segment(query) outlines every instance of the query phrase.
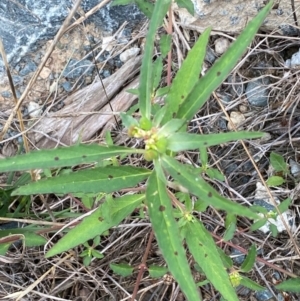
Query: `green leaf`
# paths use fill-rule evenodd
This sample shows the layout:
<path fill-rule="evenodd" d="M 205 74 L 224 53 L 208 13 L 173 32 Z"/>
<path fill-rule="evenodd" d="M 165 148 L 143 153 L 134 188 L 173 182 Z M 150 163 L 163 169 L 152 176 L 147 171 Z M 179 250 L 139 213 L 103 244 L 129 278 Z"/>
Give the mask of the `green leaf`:
<path fill-rule="evenodd" d="M 134 95 L 137 95 L 138 97 L 139 93 L 139 90 L 137 89 L 128 89 L 125 91 Z"/>
<path fill-rule="evenodd" d="M 166 112 L 166 106 L 162 106 L 156 113 L 154 116 L 153 121 L 153 125 L 154 127 L 158 127 L 160 124 Z"/>
<path fill-rule="evenodd" d="M 174 218 L 171 201 L 167 192 L 164 184 L 157 175 L 154 170 L 148 181 L 146 193 L 146 200 L 149 214 L 152 225 L 152 227 L 156 237 L 158 245 L 167 264 L 170 271 L 188 300 L 201 300 L 199 293 L 193 279 L 189 265 L 186 257 L 177 223 Z"/>
<path fill-rule="evenodd" d="M 209 168 L 204 172 L 212 179 L 216 179 L 220 181 L 224 181 L 225 179 L 224 175 L 217 169 L 213 168 Z"/>
<path fill-rule="evenodd" d="M 208 155 L 207 148 L 202 146 L 203 147 L 199 147 L 200 155 L 200 159 L 201 165 L 205 168 L 207 165 L 208 167 Z"/>
<path fill-rule="evenodd" d="M 228 241 L 232 239 L 234 235 L 236 228 L 236 221 L 237 223 L 236 216 L 233 214 L 229 214 L 231 213 L 227 214 L 225 222 L 226 230 L 224 235 L 223 238 L 224 241 Z"/>
<path fill-rule="evenodd" d="M 172 36 L 169 34 L 162 34 L 160 38 L 160 48 L 161 54 L 163 58 L 167 56 L 168 52 L 171 50 Z"/>
<path fill-rule="evenodd" d="M 25 235 L 25 245 L 28 247 L 33 247 L 42 246 L 46 244 L 47 242 L 47 240 L 43 237 L 37 234 L 31 232 L 27 232 Z"/>
<path fill-rule="evenodd" d="M 56 193 L 66 194 L 67 193 L 97 193 L 101 192 L 110 193 L 125 188 L 134 186 L 148 177 L 150 173 L 150 170 L 128 166 L 107 166 L 91 169 L 81 170 L 70 174 L 58 176 L 54 178 L 50 178 L 31 183 L 21 187 L 13 191 L 12 195 L 29 195 L 33 194 Z"/>
<path fill-rule="evenodd" d="M 292 199 L 290 198 L 288 198 L 286 199 L 279 204 L 277 208 L 278 208 L 278 210 L 282 213 L 288 210 L 289 207 L 292 201 Z"/>
<path fill-rule="evenodd" d="M 272 166 L 275 170 L 275 171 L 279 172 L 281 171 L 287 174 L 288 172 L 288 165 L 287 165 L 283 156 L 274 152 L 271 152 L 270 157 L 270 162 Z"/>
<path fill-rule="evenodd" d="M 275 286 L 275 288 L 281 291 L 291 292 L 300 293 L 300 278 L 295 278 L 293 279 L 289 279 Z"/>
<path fill-rule="evenodd" d="M 256 249 L 254 245 L 252 245 L 249 250 L 247 255 L 241 267 L 241 271 L 246 273 L 250 271 L 253 267 L 255 262 L 256 256 Z"/>
<path fill-rule="evenodd" d="M 27 154 L 21 155 L 0 160 L 0 172 L 15 171 L 19 171 L 33 169 L 58 168 L 56 167 L 72 166 L 85 163 L 90 163 L 115 156 L 127 154 L 126 155 L 134 153 L 141 153 L 141 150 L 117 146 L 112 146 L 108 147 L 95 144 L 86 145 L 82 144 L 69 147 L 46 150 L 34 151 Z"/>
<path fill-rule="evenodd" d="M 162 57 L 159 57 L 154 61 L 153 66 L 153 82 L 152 91 L 155 91 L 158 87 L 160 83 L 163 69 L 163 66 Z"/>
<path fill-rule="evenodd" d="M 96 250 L 92 250 L 91 254 L 92 254 L 93 257 L 100 259 L 101 259 L 105 256 L 103 254 Z"/>
<path fill-rule="evenodd" d="M 113 6 L 122 5 L 126 5 L 134 2 L 134 0 L 113 0 L 110 6 L 112 7 Z"/>
<path fill-rule="evenodd" d="M 110 266 L 111 270 L 116 274 L 123 276 L 121 277 L 126 277 L 132 275 L 133 273 L 134 268 L 128 264 L 123 263 L 119 264 L 111 263 Z"/>
<path fill-rule="evenodd" d="M 199 76 L 201 71 L 206 52 L 206 49 L 208 42 L 211 29 L 206 29 L 201 35 L 197 42 L 189 52 L 186 58 L 183 62 L 181 67 L 177 73 L 174 79 L 169 92 L 165 100 L 165 103 L 167 107 L 167 111 L 163 123 L 165 123 L 173 118 L 177 114 L 180 104 L 182 104 L 193 88 L 198 81 Z"/>
<path fill-rule="evenodd" d="M 146 0 L 134 0 L 134 1 L 140 10 L 144 13 L 147 18 L 151 19 L 153 13 L 154 7 L 153 3 L 151 3 Z"/>
<path fill-rule="evenodd" d="M 196 177 L 194 172 L 190 171 L 190 167 L 182 164 L 178 162 L 174 159 L 166 156 L 161 157 L 164 169 L 177 181 L 200 199 L 209 205 L 226 211 L 230 213 L 255 219 L 259 217 L 251 209 L 229 200 L 223 197 L 206 182 L 200 175 Z"/>
<path fill-rule="evenodd" d="M 59 240 L 57 244 L 52 247 L 46 254 L 46 258 L 56 255 L 75 247 L 86 242 L 87 240 L 92 239 L 96 236 L 104 233 L 104 232 L 117 225 L 133 211 L 137 207 L 141 204 L 145 197 L 143 194 L 135 195 L 129 195 L 123 196 L 114 200 L 113 208 L 110 204 L 104 203 L 94 212 L 90 215 L 85 218 L 81 223 L 74 228 L 69 231 L 66 235 Z M 107 208 L 109 205 L 110 209 L 110 216 L 108 217 L 103 214 L 103 212 L 107 212 Z"/>
<path fill-rule="evenodd" d="M 269 187 L 278 186 L 282 185 L 285 181 L 282 177 L 278 176 L 270 176 L 272 177 L 268 178 L 266 182 Z"/>
<path fill-rule="evenodd" d="M 229 269 L 233 266 L 233 262 L 231 258 L 227 255 L 225 253 L 221 248 L 217 247 L 218 252 L 221 259 L 225 268 Z"/>
<path fill-rule="evenodd" d="M 257 221 L 250 227 L 251 231 L 254 231 L 260 228 L 265 225 L 268 220 L 267 218 L 263 218 Z"/>
<path fill-rule="evenodd" d="M 241 276 L 240 283 L 242 285 L 252 290 L 258 291 L 262 291 L 266 289 L 265 288 L 248 278 L 244 276 Z"/>
<path fill-rule="evenodd" d="M 202 135 L 196 134 L 192 134 L 181 132 L 174 134 L 168 138 L 168 149 L 169 149 L 175 152 L 200 148 L 209 147 L 217 145 L 231 141 L 243 139 L 247 139 L 260 138 L 265 134 L 258 132 L 237 132 L 223 133 Z"/>
<path fill-rule="evenodd" d="M 155 278 L 159 278 L 165 275 L 168 271 L 169 270 L 165 267 L 163 267 L 155 265 L 151 265 L 148 267 L 148 271 L 150 275 L 150 277 Z"/>
<path fill-rule="evenodd" d="M 120 115 L 122 122 L 123 125 L 128 129 L 132 126 L 139 126 L 139 122 L 133 117 L 127 113 L 121 113 Z"/>
<path fill-rule="evenodd" d="M 225 269 L 222 261 L 220 257 L 214 241 L 209 233 L 204 226 L 200 221 L 195 219 L 193 222 L 187 222 L 185 226 L 187 235 L 186 236 L 186 242 L 190 251 L 194 258 L 201 268 L 205 274 L 208 279 L 218 291 L 222 294 L 225 299 L 232 301 L 239 300 L 234 289 L 231 284 L 229 277 Z"/>
<path fill-rule="evenodd" d="M 0 243 L 0 254 L 1 256 L 5 256 L 5 255 L 9 248 L 11 244 L 12 243 Z"/>
<path fill-rule="evenodd" d="M 189 13 L 193 16 L 194 14 L 194 5 L 192 1 L 190 0 L 176 0 L 176 2 L 180 8 L 186 8 Z"/>
<path fill-rule="evenodd" d="M 179 130 L 185 123 L 184 120 L 178 119 L 173 119 L 169 121 L 160 128 L 157 133 L 158 138 L 163 137 L 167 137 Z"/>
<path fill-rule="evenodd" d="M 278 229 L 276 225 L 272 223 L 270 223 L 269 226 L 269 228 L 271 232 L 273 237 L 277 237 L 278 233 Z"/>
<path fill-rule="evenodd" d="M 216 88 L 224 81 L 240 59 L 243 54 L 252 41 L 256 33 L 266 17 L 273 5 L 273 1 L 270 1 L 258 14 L 254 19 L 250 21 L 244 30 L 232 45 L 220 59 L 207 71 L 206 75 L 199 80 L 198 81 L 194 88 L 179 108 L 178 114 L 174 117 L 189 120 L 197 113 Z M 197 64 L 194 61 L 193 64 Z M 185 73 L 188 74 L 189 71 Z"/>
<path fill-rule="evenodd" d="M 169 92 L 170 88 L 169 86 L 165 86 L 165 87 L 157 89 L 157 90 L 155 94 L 155 98 L 160 97 L 165 95 Z"/>
<path fill-rule="evenodd" d="M 152 59 L 154 48 L 154 43 L 157 30 L 159 26 L 161 26 L 163 19 L 166 14 L 171 3 L 171 0 L 157 0 L 154 7 L 150 21 L 148 32 L 146 37 L 146 41 L 145 50 L 142 62 L 140 78 L 139 95 L 139 106 L 142 116 L 150 119 L 151 109 L 151 102 L 153 70 Z"/>
<path fill-rule="evenodd" d="M 84 266 L 87 266 L 85 267 L 89 266 L 90 262 L 91 264 L 92 257 L 90 256 L 86 256 L 83 258 L 83 262 Z"/>

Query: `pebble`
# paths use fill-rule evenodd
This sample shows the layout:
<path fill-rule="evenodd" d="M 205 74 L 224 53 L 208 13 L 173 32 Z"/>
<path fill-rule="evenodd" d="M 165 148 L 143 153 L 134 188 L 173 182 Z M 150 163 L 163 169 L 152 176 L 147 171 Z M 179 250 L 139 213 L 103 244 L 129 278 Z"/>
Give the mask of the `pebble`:
<path fill-rule="evenodd" d="M 261 79 L 263 78 L 253 80 L 248 83 L 246 89 L 246 95 L 248 100 L 251 105 L 259 107 L 263 107 L 268 105 L 268 97 L 269 91 L 268 87 L 269 81 L 270 83 L 269 78 L 265 77 L 267 78 Z"/>
<path fill-rule="evenodd" d="M 27 63 L 24 67 L 19 73 L 21 76 L 25 76 L 33 72 L 37 69 L 37 65 L 32 61 L 31 61 Z"/>
<path fill-rule="evenodd" d="M 91 61 L 87 60 L 83 60 L 79 61 L 74 59 L 71 59 L 68 65 L 63 72 L 63 76 L 71 79 L 75 79 L 82 75 L 84 73 L 87 75 L 91 75 L 94 68 L 94 66 Z M 88 71 L 85 70 L 89 69 L 88 70 Z"/>
<path fill-rule="evenodd" d="M 14 85 L 17 86 L 23 84 L 24 78 L 22 77 L 17 75 L 13 75 L 12 77 Z"/>
<path fill-rule="evenodd" d="M 255 293 L 255 297 L 256 297 L 258 301 L 266 301 L 273 300 L 273 296 L 271 292 L 268 290 L 263 290 L 265 291 L 260 291 Z"/>
<path fill-rule="evenodd" d="M 136 47 L 132 47 L 134 48 L 130 48 L 126 50 L 122 53 L 120 55 L 120 60 L 124 63 L 130 59 L 130 58 L 134 57 L 140 52 L 140 48 Z"/>
<path fill-rule="evenodd" d="M 300 66 L 300 49 L 299 51 L 293 54 L 290 60 L 288 59 L 285 63 L 285 65 L 289 67 L 294 68 L 298 66 Z"/>
<path fill-rule="evenodd" d="M 290 158 L 289 163 L 291 169 L 291 173 L 293 176 L 294 177 L 297 179 L 299 179 L 300 175 L 300 165 L 295 161 L 291 159 Z"/>
<path fill-rule="evenodd" d="M 238 129 L 240 125 L 244 122 L 246 118 L 245 117 L 241 112 L 236 111 L 232 111 L 230 114 L 230 118 L 234 126 Z M 229 121 L 227 126 L 229 130 L 234 130 L 234 127 L 232 127 L 231 122 L 230 123 Z"/>
<path fill-rule="evenodd" d="M 225 53 L 229 47 L 230 45 L 230 44 L 229 40 L 223 37 L 221 37 L 215 40 L 215 52 L 220 55 L 221 54 Z"/>
<path fill-rule="evenodd" d="M 1 96 L 5 97 L 3 98 L 8 98 L 12 97 L 12 93 L 9 91 L 3 91 L 2 93 L 1 91 Z"/>
<path fill-rule="evenodd" d="M 211 64 L 213 64 L 216 59 L 216 57 L 213 51 L 210 47 L 207 47 L 206 55 L 205 56 L 205 60 L 209 62 Z"/>
<path fill-rule="evenodd" d="M 104 49 L 109 52 L 113 49 L 113 41 L 115 40 L 113 36 L 106 36 L 108 37 L 103 37 L 102 45 L 102 49 Z"/>
<path fill-rule="evenodd" d="M 35 102 L 30 101 L 32 102 L 29 102 L 28 107 L 28 113 L 31 118 L 36 118 L 41 116 L 42 112 L 42 110 L 39 104 Z"/>
<path fill-rule="evenodd" d="M 231 253 L 232 260 L 233 260 L 235 264 L 241 265 L 244 261 L 246 256 L 245 255 L 245 254 L 240 251 L 236 249 L 233 249 Z"/>
<path fill-rule="evenodd" d="M 50 76 L 51 72 L 52 72 L 50 68 L 47 67 L 43 67 L 43 68 L 40 73 L 39 75 L 42 79 L 46 79 Z"/>
<path fill-rule="evenodd" d="M 70 92 L 72 90 L 72 86 L 70 82 L 68 81 L 64 82 L 62 85 L 63 89 L 67 92 Z"/>
<path fill-rule="evenodd" d="M 106 78 L 110 76 L 111 74 L 111 72 L 109 70 L 105 69 L 104 68 L 102 75 L 105 79 Z"/>

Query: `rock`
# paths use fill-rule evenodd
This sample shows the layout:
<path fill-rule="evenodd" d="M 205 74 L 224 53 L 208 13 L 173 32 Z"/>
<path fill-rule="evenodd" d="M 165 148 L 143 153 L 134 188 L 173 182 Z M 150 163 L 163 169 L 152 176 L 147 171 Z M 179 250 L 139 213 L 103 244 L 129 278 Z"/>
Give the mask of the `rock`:
<path fill-rule="evenodd" d="M 9 91 L 4 91 L 0 94 L 5 98 L 9 98 L 12 97 L 12 93 Z"/>
<path fill-rule="evenodd" d="M 217 34 L 217 31 L 229 33 L 239 33 L 244 29 L 246 25 L 265 5 L 265 1 L 263 0 L 210 0 L 193 0 L 195 11 L 195 17 L 187 13 L 186 9 L 180 8 L 176 5 L 174 5 L 174 9 L 179 16 L 181 25 L 186 28 L 194 29 L 202 33 L 207 27 L 212 27 L 212 34 Z M 279 6 L 275 9 L 272 9 L 264 22 L 262 27 L 265 31 L 288 36 L 297 36 L 298 32 L 294 21 L 292 8 L 290 0 L 282 0 L 277 2 Z M 297 18 L 299 19 L 300 15 L 299 9 L 296 9 Z"/>
<path fill-rule="evenodd" d="M 31 119 L 32 118 L 36 118 L 41 116 L 42 112 L 42 110 L 39 104 L 35 102 L 29 102 L 28 107 L 28 113 Z"/>
<path fill-rule="evenodd" d="M 17 86 L 22 85 L 24 80 L 23 77 L 17 75 L 13 75 L 12 77 L 14 85 Z"/>
<path fill-rule="evenodd" d="M 244 122 L 246 118 L 245 117 L 243 114 L 237 111 L 232 111 L 230 114 L 230 118 L 235 127 L 238 129 L 240 125 Z M 230 130 L 234 130 L 234 128 L 232 127 L 230 122 L 228 122 L 228 129 Z"/>
<path fill-rule="evenodd" d="M 70 82 L 68 81 L 64 82 L 62 85 L 63 89 L 67 92 L 70 92 L 72 90 L 72 86 Z"/>
<path fill-rule="evenodd" d="M 50 68 L 47 67 L 43 67 L 43 68 L 40 73 L 39 75 L 42 79 L 46 79 L 50 76 L 51 72 L 52 72 Z"/>
<path fill-rule="evenodd" d="M 255 79 L 254 79 L 247 84 L 246 91 L 246 95 L 248 100 L 250 104 L 254 106 L 263 107 L 268 105 L 268 98 L 269 90 L 268 86 L 269 82 L 270 82 L 268 77 L 263 78 Z"/>
<path fill-rule="evenodd" d="M 140 51 L 140 48 L 136 47 L 132 47 L 134 48 L 130 48 L 126 50 L 122 53 L 120 55 L 120 60 L 124 63 L 130 59 L 131 58 L 137 56 Z"/>
<path fill-rule="evenodd" d="M 21 76 L 25 76 L 33 72 L 37 69 L 37 65 L 32 61 L 31 61 L 27 63 L 24 67 L 19 73 Z"/>
<path fill-rule="evenodd" d="M 206 55 L 205 56 L 205 60 L 209 62 L 211 64 L 213 64 L 216 59 L 216 57 L 213 51 L 210 47 L 207 47 Z"/>
<path fill-rule="evenodd" d="M 300 66 L 300 49 L 299 51 L 293 54 L 290 60 L 289 59 L 285 62 L 286 66 L 293 68 L 294 68 L 298 66 Z"/>
<path fill-rule="evenodd" d="M 94 68 L 94 66 L 92 62 L 88 60 L 84 60 L 78 61 L 74 59 L 71 59 L 69 62 L 62 75 L 65 77 L 72 79 L 76 79 L 84 73 L 88 75 L 90 75 L 92 72 Z"/>
<path fill-rule="evenodd" d="M 259 182 L 257 182 L 256 187 L 254 205 L 258 205 L 264 207 L 267 211 L 271 211 L 276 212 L 276 210 L 273 204 L 265 187 Z M 284 225 L 280 216 L 277 216 L 276 220 L 272 218 L 269 218 L 265 225 L 259 228 L 259 230 L 266 234 L 270 232 L 270 224 L 271 224 L 275 225 L 279 233 L 280 233 L 286 230 L 285 225 Z M 293 233 L 294 233 L 296 229 L 294 220 L 295 218 L 291 210 L 284 211 L 281 215 L 284 220 L 286 224 L 290 226 L 289 230 Z M 279 199 L 276 197 L 274 197 L 274 201 L 275 201 L 278 206 L 280 203 Z"/>
<path fill-rule="evenodd" d="M 105 79 L 106 78 L 110 76 L 111 76 L 111 72 L 109 71 L 110 70 L 104 69 L 102 75 Z"/>
<path fill-rule="evenodd" d="M 300 165 L 295 161 L 291 159 L 290 158 L 289 163 L 291 171 L 291 173 L 293 176 L 294 177 L 297 179 L 299 179 L 300 175 Z"/>
<path fill-rule="evenodd" d="M 4 47 L 7 54 L 9 63 L 14 67 L 18 64 L 21 59 L 30 52 L 37 51 L 40 47 L 40 43 L 52 39 L 58 31 L 74 3 L 72 0 L 56 0 L 46 1 L 24 0 L 0 0 L 0 16 L 1 22 L 0 37 L 3 41 Z M 135 5 L 116 6 L 112 7 L 109 3 L 94 14 L 88 18 L 87 22 L 94 22 L 100 30 L 112 33 L 117 30 L 124 21 L 130 20 L 130 26 L 137 24 L 144 16 Z M 83 0 L 80 5 L 86 13 L 95 6 L 99 4 L 99 0 Z M 4 71 L 1 57 L 0 59 L 1 71 Z"/>
<path fill-rule="evenodd" d="M 255 297 L 256 297 L 258 301 L 268 301 L 275 300 L 272 294 L 269 290 L 263 290 L 265 291 L 260 291 L 255 293 Z"/>
<path fill-rule="evenodd" d="M 216 39 L 215 44 L 215 51 L 217 54 L 221 54 L 225 53 L 230 45 L 230 44 L 229 40 L 223 37 Z"/>
<path fill-rule="evenodd" d="M 245 254 L 240 251 L 236 249 L 233 249 L 231 253 L 231 256 L 235 264 L 241 265 L 244 261 L 246 256 L 245 255 Z"/>
<path fill-rule="evenodd" d="M 113 49 L 114 43 L 115 40 L 113 36 L 105 36 L 107 37 L 103 37 L 102 45 L 102 49 L 108 51 L 106 52 L 110 52 Z"/>

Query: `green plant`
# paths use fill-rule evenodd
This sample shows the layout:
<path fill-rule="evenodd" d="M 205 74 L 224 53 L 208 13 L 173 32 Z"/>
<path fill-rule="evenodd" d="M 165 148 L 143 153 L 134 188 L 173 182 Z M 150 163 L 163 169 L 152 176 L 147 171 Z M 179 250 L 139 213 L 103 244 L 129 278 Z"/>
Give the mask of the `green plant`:
<path fill-rule="evenodd" d="M 161 42 L 161 55 L 153 62 L 152 58 L 156 33 L 171 4 L 171 0 L 157 0 L 154 5 L 147 1 L 145 8 L 151 17 L 142 65 L 139 91 L 132 91 L 139 96 L 140 119 L 133 118 L 130 113 L 122 114 L 122 122 L 128 129 L 128 135 L 144 141 L 145 149 L 136 149 L 111 145 L 87 145 L 81 144 L 65 148 L 38 151 L 0 161 L 0 171 L 58 168 L 81 165 L 81 169 L 67 174 L 62 173 L 19 187 L 13 191 L 12 195 L 26 195 L 50 193 L 81 195 L 89 195 L 85 199 L 88 208 L 92 208 L 91 196 L 105 195 L 105 201 L 100 204 L 74 228 L 73 228 L 45 254 L 48 258 L 84 243 L 86 248 L 82 255 L 88 263 L 93 256 L 103 256 L 94 249 L 98 237 L 119 223 L 136 209 L 147 207 L 156 239 L 170 271 L 178 283 L 188 300 L 201 300 L 197 285 L 194 281 L 183 244 L 185 240 L 188 249 L 208 279 L 226 300 L 234 301 L 238 299 L 232 283 L 233 276 L 228 274 L 217 247 L 212 237 L 201 221 L 193 215 L 195 211 L 205 210 L 208 205 L 229 213 L 228 226 L 235 228 L 237 214 L 252 219 L 260 219 L 256 211 L 227 199 L 222 196 L 203 179 L 202 173 L 222 179 L 222 174 L 208 167 L 206 149 L 212 146 L 238 139 L 260 138 L 263 134 L 256 132 L 240 132 L 203 135 L 185 133 L 186 125 L 204 104 L 212 93 L 226 78 L 250 43 L 272 6 L 273 2 L 269 2 L 249 24 L 225 54 L 199 79 L 210 33 L 210 28 L 204 32 L 188 55 L 174 79 L 171 87 L 161 90 L 159 86 L 163 65 L 163 60 L 170 48 L 170 36 L 165 36 Z M 199 149 L 202 167 L 199 169 L 176 160 L 176 152 Z M 132 155 L 142 155 L 148 161 L 153 161 L 153 169 L 122 165 L 121 158 Z M 146 190 L 135 194 L 113 194 L 125 188 L 132 187 L 146 180 Z M 153 104 L 155 96 L 166 94 L 164 106 Z M 83 168 L 81 164 L 98 162 L 93 168 Z M 130 267 L 121 266 L 122 272 L 127 274 L 132 272 Z M 176 201 L 172 204 L 173 196 L 168 187 L 177 190 L 174 196 Z M 92 247 L 85 243 L 91 239 L 95 239 Z M 191 201 L 190 194 L 197 198 L 195 204 Z M 183 5 L 186 1 L 178 1 Z"/>

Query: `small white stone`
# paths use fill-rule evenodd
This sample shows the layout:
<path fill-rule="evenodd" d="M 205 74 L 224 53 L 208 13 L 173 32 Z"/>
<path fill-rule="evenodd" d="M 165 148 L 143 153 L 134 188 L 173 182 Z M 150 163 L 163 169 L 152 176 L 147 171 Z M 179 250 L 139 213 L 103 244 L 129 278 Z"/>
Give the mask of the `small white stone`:
<path fill-rule="evenodd" d="M 43 79 L 44 79 L 48 78 L 51 73 L 51 69 L 47 67 L 43 67 L 43 68 L 40 73 L 39 76 Z"/>
<path fill-rule="evenodd" d="M 41 116 L 42 110 L 39 104 L 35 102 L 29 102 L 28 107 L 29 116 L 32 118 L 36 118 Z"/>
<path fill-rule="evenodd" d="M 131 58 L 136 56 L 140 51 L 140 48 L 136 47 L 134 47 L 129 49 L 128 49 L 121 54 L 120 55 L 120 59 L 122 62 L 126 62 L 127 61 Z"/>
<path fill-rule="evenodd" d="M 102 48 L 107 51 L 110 52 L 112 50 L 113 46 L 114 37 L 112 36 L 106 36 L 108 37 L 103 37 L 102 44 Z"/>
<path fill-rule="evenodd" d="M 230 44 L 229 40 L 223 37 L 216 39 L 215 42 L 215 51 L 217 54 L 221 54 L 225 53 L 228 48 L 230 45 Z"/>
<path fill-rule="evenodd" d="M 230 118 L 235 127 L 237 128 L 245 121 L 245 117 L 242 113 L 237 111 L 234 111 L 230 113 Z M 228 128 L 229 130 L 233 130 L 234 128 L 232 127 L 230 122 L 228 122 Z"/>

